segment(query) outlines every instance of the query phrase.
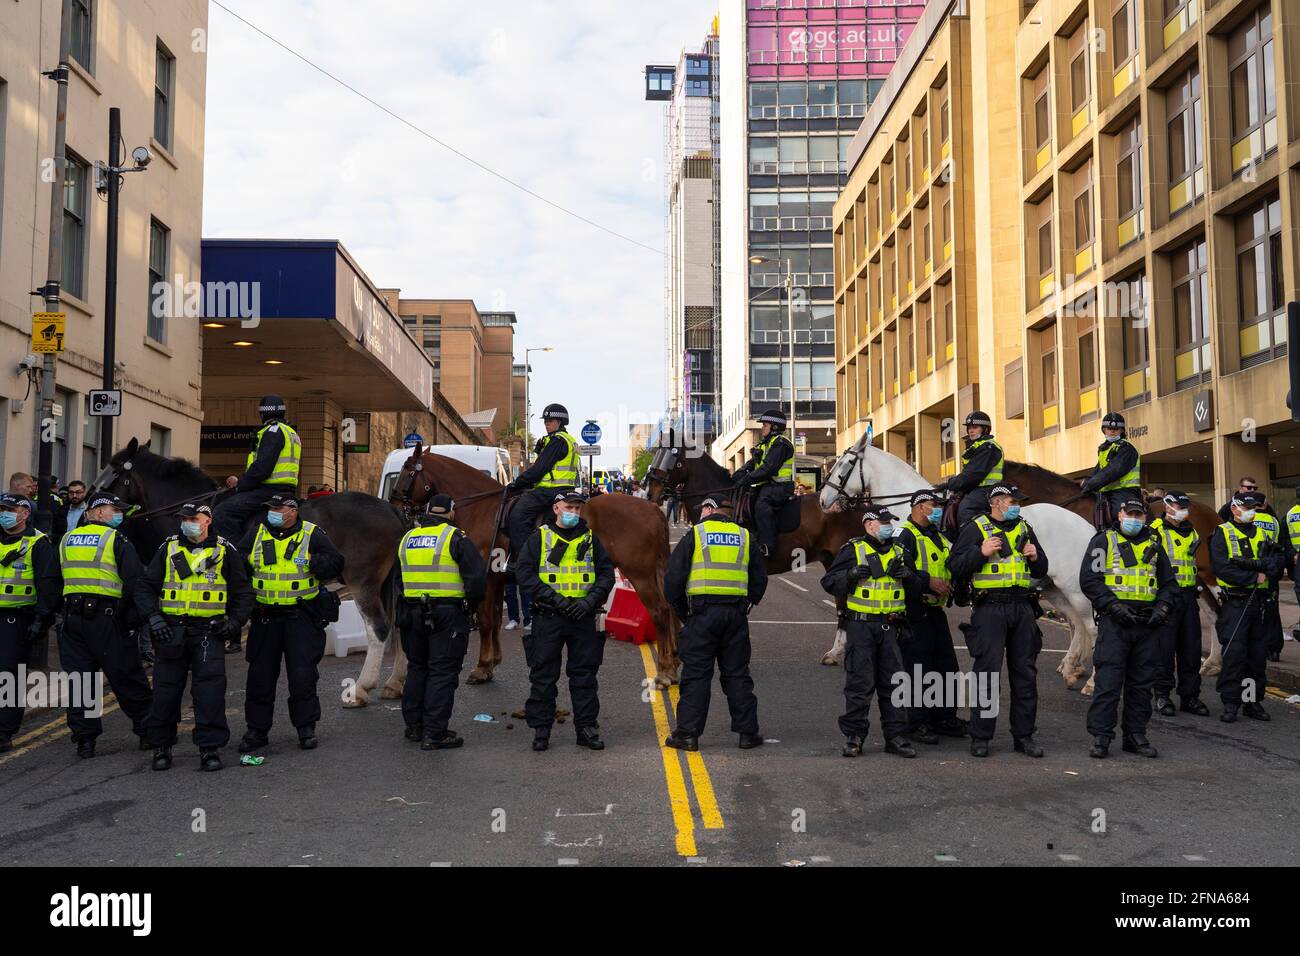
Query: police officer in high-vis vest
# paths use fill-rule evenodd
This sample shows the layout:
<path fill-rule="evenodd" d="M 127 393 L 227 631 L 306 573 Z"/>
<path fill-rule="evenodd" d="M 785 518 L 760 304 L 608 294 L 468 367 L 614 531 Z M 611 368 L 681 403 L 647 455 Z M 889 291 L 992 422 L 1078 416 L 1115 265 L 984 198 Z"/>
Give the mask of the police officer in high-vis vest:
<path fill-rule="evenodd" d="M 240 753 L 250 753 L 266 746 L 273 719 L 277 685 L 283 659 L 288 684 L 288 711 L 302 749 L 315 749 L 318 744 L 315 727 L 322 713 L 317 692 L 318 666 L 325 649 L 325 624 L 338 618 L 336 600 L 323 585 L 343 574 L 344 560 L 322 527 L 299 518 L 298 501 L 292 494 L 284 493 L 271 496 L 263 520 L 242 539 L 237 550 L 247 558 L 256 603 L 251 617 L 247 652 L 248 668 L 245 703 L 247 730 L 239 746 Z"/>
<path fill-rule="evenodd" d="M 1151 523 L 1151 530 L 1159 536 L 1176 578 L 1177 590 L 1168 622 L 1158 632 L 1158 656 L 1154 688 L 1154 711 L 1163 716 L 1174 716 L 1178 710 L 1200 716 L 1208 715 L 1209 709 L 1200 698 L 1202 638 L 1199 609 L 1196 558 L 1201 542 L 1199 535 L 1189 519 L 1190 499 L 1183 491 L 1170 491 L 1163 498 L 1165 513 Z M 1171 699 L 1176 686 L 1180 704 L 1176 711 Z"/>
<path fill-rule="evenodd" d="M 1294 555 L 1289 536 L 1283 522 L 1268 504 L 1262 491 L 1256 491 L 1254 495 L 1256 502 L 1256 513 L 1255 524 L 1264 534 L 1267 543 L 1264 547 L 1269 557 L 1281 555 L 1285 569 L 1293 565 Z M 1280 576 L 1270 578 L 1264 619 L 1266 656 L 1268 660 L 1278 660 L 1285 640 L 1280 613 Z"/>
<path fill-rule="evenodd" d="M 153 770 L 170 770 L 187 676 L 190 680 L 194 717 L 193 741 L 200 751 L 200 767 L 204 772 L 223 769 L 219 751 L 230 739 L 225 710 L 227 682 L 223 642 L 241 630 L 253 608 L 254 598 L 243 557 L 230 542 L 212 532 L 212 511 L 206 504 L 187 503 L 178 510 L 182 533 L 166 538 L 141 576 L 136 591 L 136 601 L 148 624 L 155 649 L 154 698 L 147 725 L 149 742 L 154 748 Z"/>
<path fill-rule="evenodd" d="M 279 395 L 267 395 L 261 399 L 258 409 L 263 423 L 256 435 L 253 450 L 248 454 L 244 475 L 227 477 L 226 485 L 236 491 L 220 502 L 216 509 L 214 533 L 232 542 L 241 540 L 251 518 L 264 510 L 267 501 L 274 493 L 296 495 L 302 454 L 301 438 L 284 419 L 288 407 Z"/>
<path fill-rule="evenodd" d="M 580 462 L 574 438 L 565 429 L 570 417 L 566 407 L 554 402 L 543 410 L 542 417 L 547 433 L 537 443 L 532 464 L 507 486 L 508 493 L 524 492 L 510 511 L 509 526 L 511 554 L 518 556 L 526 540 L 534 531 L 541 516 L 549 513 L 556 495 L 574 490 L 580 482 Z"/>
<path fill-rule="evenodd" d="M 791 439 L 785 435 L 787 418 L 778 408 L 764 412 L 760 417 L 761 439 L 754 449 L 750 460 L 733 476 L 738 487 L 750 486 L 754 488 L 753 510 L 755 527 L 762 556 L 769 557 L 776 544 L 779 514 L 793 493 L 795 447 Z"/>
<path fill-rule="evenodd" d="M 751 649 L 747 617 L 749 608 L 760 601 L 767 587 L 765 565 L 747 530 L 734 523 L 729 505 L 708 497 L 701 503 L 700 522 L 673 549 L 664 578 L 664 594 L 685 624 L 677 639 L 682 667 L 679 704 L 676 709 L 677 726 L 664 744 L 679 749 L 695 752 L 707 717 L 715 661 L 730 713 L 732 732 L 737 733 L 741 750 L 762 745 L 757 716 L 757 703 L 749 668 Z"/>
<path fill-rule="evenodd" d="M 118 531 L 129 505 L 113 495 L 98 491 L 91 495 L 80 526 L 63 537 L 58 549 L 65 615 L 58 636 L 61 667 L 65 673 L 82 675 L 82 685 L 88 687 L 95 671 L 102 671 L 123 712 L 129 717 L 142 749 L 148 749 L 145 724 L 150 711 L 152 695 L 131 629 L 142 618 L 135 601 L 141 570 L 141 562 L 132 544 Z M 86 713 L 93 705 L 89 700 L 73 702 L 66 717 L 80 758 L 94 757 L 96 740 L 102 731 L 102 719 Z"/>
<path fill-rule="evenodd" d="M 1098 463 L 1091 475 L 1081 482 L 1081 491 L 1085 494 L 1094 494 L 1108 501 L 1112 522 L 1124 502 L 1131 499 L 1142 500 L 1140 469 L 1140 456 L 1137 449 L 1127 438 L 1125 421 L 1122 415 L 1113 411 L 1107 413 L 1102 422 L 1103 441 L 1098 448 Z"/>
<path fill-rule="evenodd" d="M 0 678 L 7 678 L 15 688 L 25 688 L 25 682 L 19 679 L 19 666 L 28 663 L 32 649 L 48 630 L 57 609 L 61 594 L 57 556 L 50 538 L 28 524 L 34 507 L 24 495 L 7 493 L 0 495 Z M 13 736 L 18 730 L 24 713 L 22 690 L 13 706 L 0 701 L 0 754 L 11 749 Z"/>
<path fill-rule="evenodd" d="M 912 744 L 904 734 L 907 722 L 905 710 L 893 705 L 894 677 L 904 671 L 899 641 L 907 640 L 906 596 L 920 594 L 920 580 L 905 563 L 902 550 L 891 540 L 895 518 L 885 507 L 867 506 L 863 514 L 864 535 L 845 542 L 820 582 L 825 592 L 845 601 L 847 642 L 844 658 L 846 711 L 839 719 L 839 728 L 845 739 L 841 754 L 846 757 L 859 757 L 869 730 L 869 708 L 873 693 L 877 699 L 886 752 L 909 758 L 918 756 Z"/>
<path fill-rule="evenodd" d="M 948 562 L 953 573 L 971 579 L 974 606 L 969 624 L 963 627 L 981 691 L 989 697 L 996 693 L 1005 656 L 1011 695 L 1010 725 L 1015 750 L 1031 757 L 1043 757 L 1043 749 L 1034 739 L 1037 708 L 1037 658 L 1042 646 L 1042 633 L 1037 626 L 1032 581 L 1048 574 L 1048 559 L 1029 524 L 1020 517 L 1019 501 L 1026 497 L 1013 485 L 1003 483 L 989 489 L 990 514 L 979 516 L 961 531 Z M 996 714 L 989 714 L 991 701 L 984 700 L 985 706 L 973 706 L 970 713 L 971 755 L 986 758 L 996 727 Z"/>
<path fill-rule="evenodd" d="M 1292 559 L 1290 569 L 1290 574 L 1295 585 L 1294 589 L 1297 602 L 1300 605 L 1300 500 L 1285 514 L 1285 533 L 1291 548 Z"/>
<path fill-rule="evenodd" d="M 468 647 L 471 618 L 485 594 L 486 565 L 477 548 L 463 531 L 455 527 L 455 504 L 448 495 L 434 495 L 416 527 L 404 535 L 398 547 L 401 595 L 398 607 L 398 620 L 403 650 L 408 658 L 408 671 L 401 702 L 406 739 L 417 742 L 427 751 L 461 747 L 464 739 L 448 727 L 460 674 Z"/>
<path fill-rule="evenodd" d="M 1253 493 L 1236 493 L 1230 501 L 1232 520 L 1219 525 L 1210 541 L 1210 559 L 1220 591 L 1220 608 L 1216 626 L 1216 636 L 1222 647 L 1222 667 L 1216 688 L 1223 702 L 1222 722 L 1236 722 L 1239 712 L 1259 721 L 1271 719 L 1262 704 L 1266 683 L 1267 635 L 1266 619 L 1271 581 L 1279 578 L 1285 564 L 1281 551 L 1270 548 L 1266 532 L 1255 525 L 1258 506 L 1263 502 Z"/>
<path fill-rule="evenodd" d="M 1087 714 L 1087 730 L 1093 741 L 1089 756 L 1102 759 L 1108 755 L 1122 697 L 1122 750 L 1151 758 L 1158 755 L 1145 736 L 1152 712 L 1151 688 L 1155 680 L 1161 630 L 1170 618 L 1179 588 L 1160 536 L 1146 525 L 1147 506 L 1139 496 L 1122 503 L 1116 526 L 1094 536 L 1084 553 L 1080 569 L 1080 587 L 1093 606 L 1098 629 L 1093 659 L 1095 692 Z"/>
<path fill-rule="evenodd" d="M 910 516 L 900 524 L 893 539 L 902 552 L 905 563 L 917 577 L 920 585 L 916 592 L 906 595 L 908 630 L 901 643 L 904 671 L 914 678 L 919 673 L 948 675 L 958 673 L 958 663 L 945 609 L 952 593 L 951 574 L 947 566 L 951 546 L 939 527 L 944 505 L 943 492 L 921 488 L 910 497 Z M 966 737 L 967 723 L 956 716 L 955 707 L 947 702 L 936 707 L 909 707 L 907 711 L 907 734 L 915 742 L 938 744 L 938 735 Z"/>
<path fill-rule="evenodd" d="M 604 749 L 598 726 L 599 707 L 597 673 L 603 658 L 605 635 L 596 631 L 595 619 L 615 583 L 614 564 L 581 516 L 585 498 L 580 492 L 570 491 L 554 497 L 551 520 L 529 535 L 517 560 L 516 575 L 521 590 L 531 594 L 534 620 L 531 633 L 522 639 L 530 673 L 531 690 L 525 708 L 527 723 L 534 731 L 533 750 L 546 751 L 555 715 L 557 688 L 563 652 L 567 647 L 568 659 L 566 668 L 578 745 L 594 750 Z"/>
<path fill-rule="evenodd" d="M 964 494 L 956 515 L 960 527 L 979 514 L 987 514 L 989 510 L 988 493 L 992 487 L 1002 482 L 1005 457 L 1001 447 L 992 436 L 992 420 L 986 413 L 976 410 L 968 414 L 964 421 L 966 447 L 961 456 L 962 470 L 949 480 L 936 486 L 935 491 Z"/>

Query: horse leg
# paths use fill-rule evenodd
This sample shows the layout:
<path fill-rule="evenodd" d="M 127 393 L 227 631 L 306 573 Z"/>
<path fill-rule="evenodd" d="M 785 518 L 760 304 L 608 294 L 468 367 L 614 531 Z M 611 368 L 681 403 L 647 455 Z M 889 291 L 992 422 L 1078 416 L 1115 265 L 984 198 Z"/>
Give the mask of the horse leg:
<path fill-rule="evenodd" d="M 841 626 L 837 626 L 833 645 L 822 657 L 821 664 L 829 666 L 837 666 L 842 662 L 846 646 L 846 630 Z"/>
<path fill-rule="evenodd" d="M 478 684 L 487 682 L 493 679 L 495 667 L 502 659 L 500 634 L 503 598 L 507 577 L 501 574 L 491 574 L 488 578 L 485 596 L 477 611 L 478 627 L 480 642 L 479 658 L 477 664 L 466 679 L 466 684 Z"/>
<path fill-rule="evenodd" d="M 381 605 L 377 607 L 370 601 L 370 596 L 359 592 L 356 597 L 367 635 L 367 650 L 361 673 L 351 688 L 343 697 L 343 706 L 349 708 L 367 706 L 370 692 L 377 686 L 388 637 L 393 633 L 389 628 Z M 376 620 L 382 621 L 382 630 L 376 626 Z"/>
<path fill-rule="evenodd" d="M 1218 640 L 1212 636 L 1210 642 L 1210 652 L 1203 662 L 1199 672 L 1202 677 L 1217 676 L 1222 670 L 1222 648 Z"/>
<path fill-rule="evenodd" d="M 408 667 L 408 661 L 400 641 L 396 639 L 395 644 L 393 669 L 389 679 L 385 684 L 381 692 L 381 699 L 400 699 L 403 693 Z M 394 636 L 396 632 L 393 629 L 390 633 L 390 637 Z"/>
<path fill-rule="evenodd" d="M 680 659 L 677 655 L 677 625 L 675 614 L 662 596 L 655 594 L 648 606 L 648 610 L 654 623 L 656 634 L 656 686 L 665 688 L 679 682 Z"/>

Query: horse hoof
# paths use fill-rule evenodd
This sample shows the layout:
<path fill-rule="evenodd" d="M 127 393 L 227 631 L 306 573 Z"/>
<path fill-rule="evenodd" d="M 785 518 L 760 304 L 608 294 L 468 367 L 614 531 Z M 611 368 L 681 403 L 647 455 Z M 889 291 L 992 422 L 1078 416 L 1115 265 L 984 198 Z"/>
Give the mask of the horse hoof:
<path fill-rule="evenodd" d="M 492 671 L 482 667 L 476 667 L 470 673 L 466 680 L 466 684 L 475 685 L 485 683 L 491 681 L 494 677 Z"/>
<path fill-rule="evenodd" d="M 381 699 L 401 699 L 403 692 L 403 685 L 393 684 L 385 684 L 381 692 Z"/>
<path fill-rule="evenodd" d="M 1081 689 L 1080 693 L 1084 696 L 1092 696 L 1094 691 L 1094 685 L 1092 680 L 1088 680 L 1090 681 Z"/>
<path fill-rule="evenodd" d="M 367 706 L 368 702 L 368 692 L 359 686 L 355 686 L 351 689 L 351 693 L 344 698 L 342 704 L 343 708 L 361 708 Z"/>
<path fill-rule="evenodd" d="M 832 652 L 827 652 L 820 661 L 821 664 L 827 666 L 839 666 L 840 660 L 838 656 Z"/>

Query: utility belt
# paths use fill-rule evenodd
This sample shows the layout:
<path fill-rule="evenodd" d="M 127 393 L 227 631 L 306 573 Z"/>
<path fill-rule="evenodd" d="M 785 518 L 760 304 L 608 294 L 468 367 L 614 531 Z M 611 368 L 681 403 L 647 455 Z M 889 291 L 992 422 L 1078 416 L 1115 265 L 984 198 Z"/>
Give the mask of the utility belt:
<path fill-rule="evenodd" d="M 206 635 L 211 629 L 214 622 L 224 619 L 224 615 L 212 616 L 193 616 L 168 614 L 164 612 L 162 615 L 167 624 L 172 628 L 173 634 L 180 632 L 187 632 Z"/>
<path fill-rule="evenodd" d="M 1006 588 L 1008 589 L 987 590 L 973 589 L 972 603 L 976 606 L 986 603 L 1003 604 L 1031 604 L 1036 603 L 1036 592 L 1022 588 Z"/>
<path fill-rule="evenodd" d="M 896 613 L 880 614 L 852 611 L 846 612 L 846 618 L 851 621 L 880 624 L 898 624 L 905 623 L 906 617 L 904 613 Z"/>
<path fill-rule="evenodd" d="M 1261 604 L 1275 599 L 1268 589 L 1256 588 L 1237 589 L 1221 588 L 1219 594 L 1220 602 L 1236 606 L 1245 605 L 1251 601 L 1252 594 L 1257 597 L 1256 604 Z"/>
<path fill-rule="evenodd" d="M 737 607 L 742 608 L 747 604 L 747 598 L 739 595 L 698 595 L 688 599 L 691 612 L 695 613 L 699 610 L 711 606 Z"/>
<path fill-rule="evenodd" d="M 435 598 L 426 596 L 411 598 L 403 598 L 405 604 L 413 608 L 436 607 L 458 607 L 466 605 L 466 599 L 462 597 Z"/>
<path fill-rule="evenodd" d="M 116 615 L 120 608 L 122 599 L 105 595 L 81 593 L 75 593 L 65 597 L 65 615 L 79 617 L 85 619 L 92 619 L 101 613 L 111 616 Z"/>
<path fill-rule="evenodd" d="M 277 618 L 290 617 L 300 612 L 306 612 L 311 601 L 300 601 L 289 604 L 270 604 L 256 603 L 253 614 L 268 618 Z"/>

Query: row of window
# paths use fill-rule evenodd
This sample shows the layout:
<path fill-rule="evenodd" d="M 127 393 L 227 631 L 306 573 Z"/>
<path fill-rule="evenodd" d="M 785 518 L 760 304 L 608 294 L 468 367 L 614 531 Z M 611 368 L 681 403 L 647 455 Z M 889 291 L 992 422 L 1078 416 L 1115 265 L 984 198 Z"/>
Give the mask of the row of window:
<path fill-rule="evenodd" d="M 857 401 L 863 411 L 883 404 L 955 358 L 955 310 L 949 286 L 936 286 L 936 295 L 930 299 L 919 301 L 911 313 L 900 317 L 886 328 L 857 359 L 857 380 L 853 386 L 862 392 Z M 866 331 L 866 323 L 858 318 L 858 332 Z M 845 311 L 845 321 L 854 322 L 853 312 Z"/>
<path fill-rule="evenodd" d="M 750 172 L 762 174 L 802 174 L 837 173 L 846 171 L 851 135 L 796 135 L 751 137 L 749 141 Z"/>

